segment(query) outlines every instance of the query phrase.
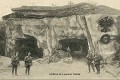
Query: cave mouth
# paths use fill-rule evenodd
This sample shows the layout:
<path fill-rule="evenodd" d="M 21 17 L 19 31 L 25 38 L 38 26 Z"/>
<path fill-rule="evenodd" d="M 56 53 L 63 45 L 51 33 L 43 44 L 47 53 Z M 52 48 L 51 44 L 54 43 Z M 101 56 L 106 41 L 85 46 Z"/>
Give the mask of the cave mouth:
<path fill-rule="evenodd" d="M 24 60 L 24 57 L 29 53 L 27 52 L 31 52 L 31 56 L 34 58 L 42 58 L 43 56 L 43 49 L 42 48 L 38 48 L 37 43 L 37 39 L 35 37 L 28 35 L 24 34 L 25 38 L 17 38 L 15 42 L 15 48 L 16 52 L 19 52 L 19 56 L 21 60 Z"/>
<path fill-rule="evenodd" d="M 65 39 L 59 40 L 59 44 L 61 45 L 61 49 L 66 52 L 67 52 L 67 48 L 69 47 L 71 51 L 71 53 L 70 53 L 73 58 L 78 58 L 85 57 L 87 55 L 88 51 L 88 43 L 86 38 L 82 39 L 72 38 L 68 39 Z"/>

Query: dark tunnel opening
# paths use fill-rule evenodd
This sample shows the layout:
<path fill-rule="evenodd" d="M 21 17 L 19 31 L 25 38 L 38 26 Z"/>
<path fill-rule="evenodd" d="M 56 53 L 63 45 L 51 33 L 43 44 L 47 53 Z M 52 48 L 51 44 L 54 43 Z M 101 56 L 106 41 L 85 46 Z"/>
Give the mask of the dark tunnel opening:
<path fill-rule="evenodd" d="M 63 39 L 59 41 L 59 45 L 60 43 L 62 47 L 60 48 L 64 51 L 67 52 L 67 48 L 69 47 L 71 51 L 71 56 L 74 57 L 85 57 L 87 55 L 88 51 L 88 44 L 87 39 L 79 39 L 75 38 L 71 38 L 69 39 Z"/>
<path fill-rule="evenodd" d="M 37 43 L 37 39 L 34 37 L 29 35 L 25 35 L 24 33 L 25 38 L 17 38 L 15 42 L 16 46 L 15 44 L 15 48 L 16 52 L 19 52 L 19 56 L 22 61 L 24 58 L 28 53 L 29 52 L 30 52 L 32 57 L 35 58 L 42 58 L 43 56 L 43 49 L 42 48 L 38 48 Z"/>

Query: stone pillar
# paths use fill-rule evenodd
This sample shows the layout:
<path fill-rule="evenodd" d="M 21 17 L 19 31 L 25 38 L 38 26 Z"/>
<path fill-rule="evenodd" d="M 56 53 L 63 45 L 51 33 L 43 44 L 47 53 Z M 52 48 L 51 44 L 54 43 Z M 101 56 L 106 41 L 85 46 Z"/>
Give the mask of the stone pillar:
<path fill-rule="evenodd" d="M 12 20 L 7 20 L 6 23 L 6 45 L 5 56 L 6 56 L 10 57 L 14 51 L 15 45 L 15 39 L 12 38 L 12 32 L 14 29 L 14 21 Z"/>

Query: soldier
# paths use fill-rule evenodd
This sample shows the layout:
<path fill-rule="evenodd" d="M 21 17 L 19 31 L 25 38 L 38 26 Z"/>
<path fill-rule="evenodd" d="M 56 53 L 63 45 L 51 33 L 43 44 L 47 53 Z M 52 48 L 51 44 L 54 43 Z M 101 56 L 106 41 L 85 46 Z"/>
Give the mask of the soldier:
<path fill-rule="evenodd" d="M 95 54 L 94 58 L 94 62 L 97 72 L 97 74 L 100 74 L 100 61 L 102 60 L 102 56 L 98 54 Z"/>
<path fill-rule="evenodd" d="M 90 74 L 90 67 L 92 67 L 94 73 L 95 71 L 93 61 L 94 61 L 94 57 L 90 51 L 89 50 L 86 58 L 87 58 L 87 62 L 89 71 Z"/>
<path fill-rule="evenodd" d="M 24 60 L 26 69 L 25 73 L 26 71 L 26 74 L 30 75 L 30 68 L 32 64 L 32 60 L 31 53 L 29 51 L 28 56 L 26 56 Z"/>
<path fill-rule="evenodd" d="M 13 75 L 15 71 L 15 75 L 17 75 L 17 67 L 19 63 L 18 51 L 15 56 L 15 53 L 13 53 L 13 55 L 11 59 L 12 69 L 12 73 Z"/>
<path fill-rule="evenodd" d="M 71 50 L 68 46 L 67 50 L 67 54 L 69 58 L 70 56 Z"/>

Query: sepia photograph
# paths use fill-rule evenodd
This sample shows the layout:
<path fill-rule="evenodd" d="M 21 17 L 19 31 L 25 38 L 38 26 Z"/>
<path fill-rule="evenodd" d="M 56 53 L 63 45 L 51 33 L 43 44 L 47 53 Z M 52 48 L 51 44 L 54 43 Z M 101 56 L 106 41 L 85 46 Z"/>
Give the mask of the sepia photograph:
<path fill-rule="evenodd" d="M 109 0 L 0 0 L 0 80 L 32 80 L 36 79 L 41 80 L 84 80 L 82 79 L 89 80 L 106 80 L 104 79 L 113 80 L 111 79 L 119 80 L 120 78 L 120 20 L 120 0 L 113 0 L 115 1 Z"/>

